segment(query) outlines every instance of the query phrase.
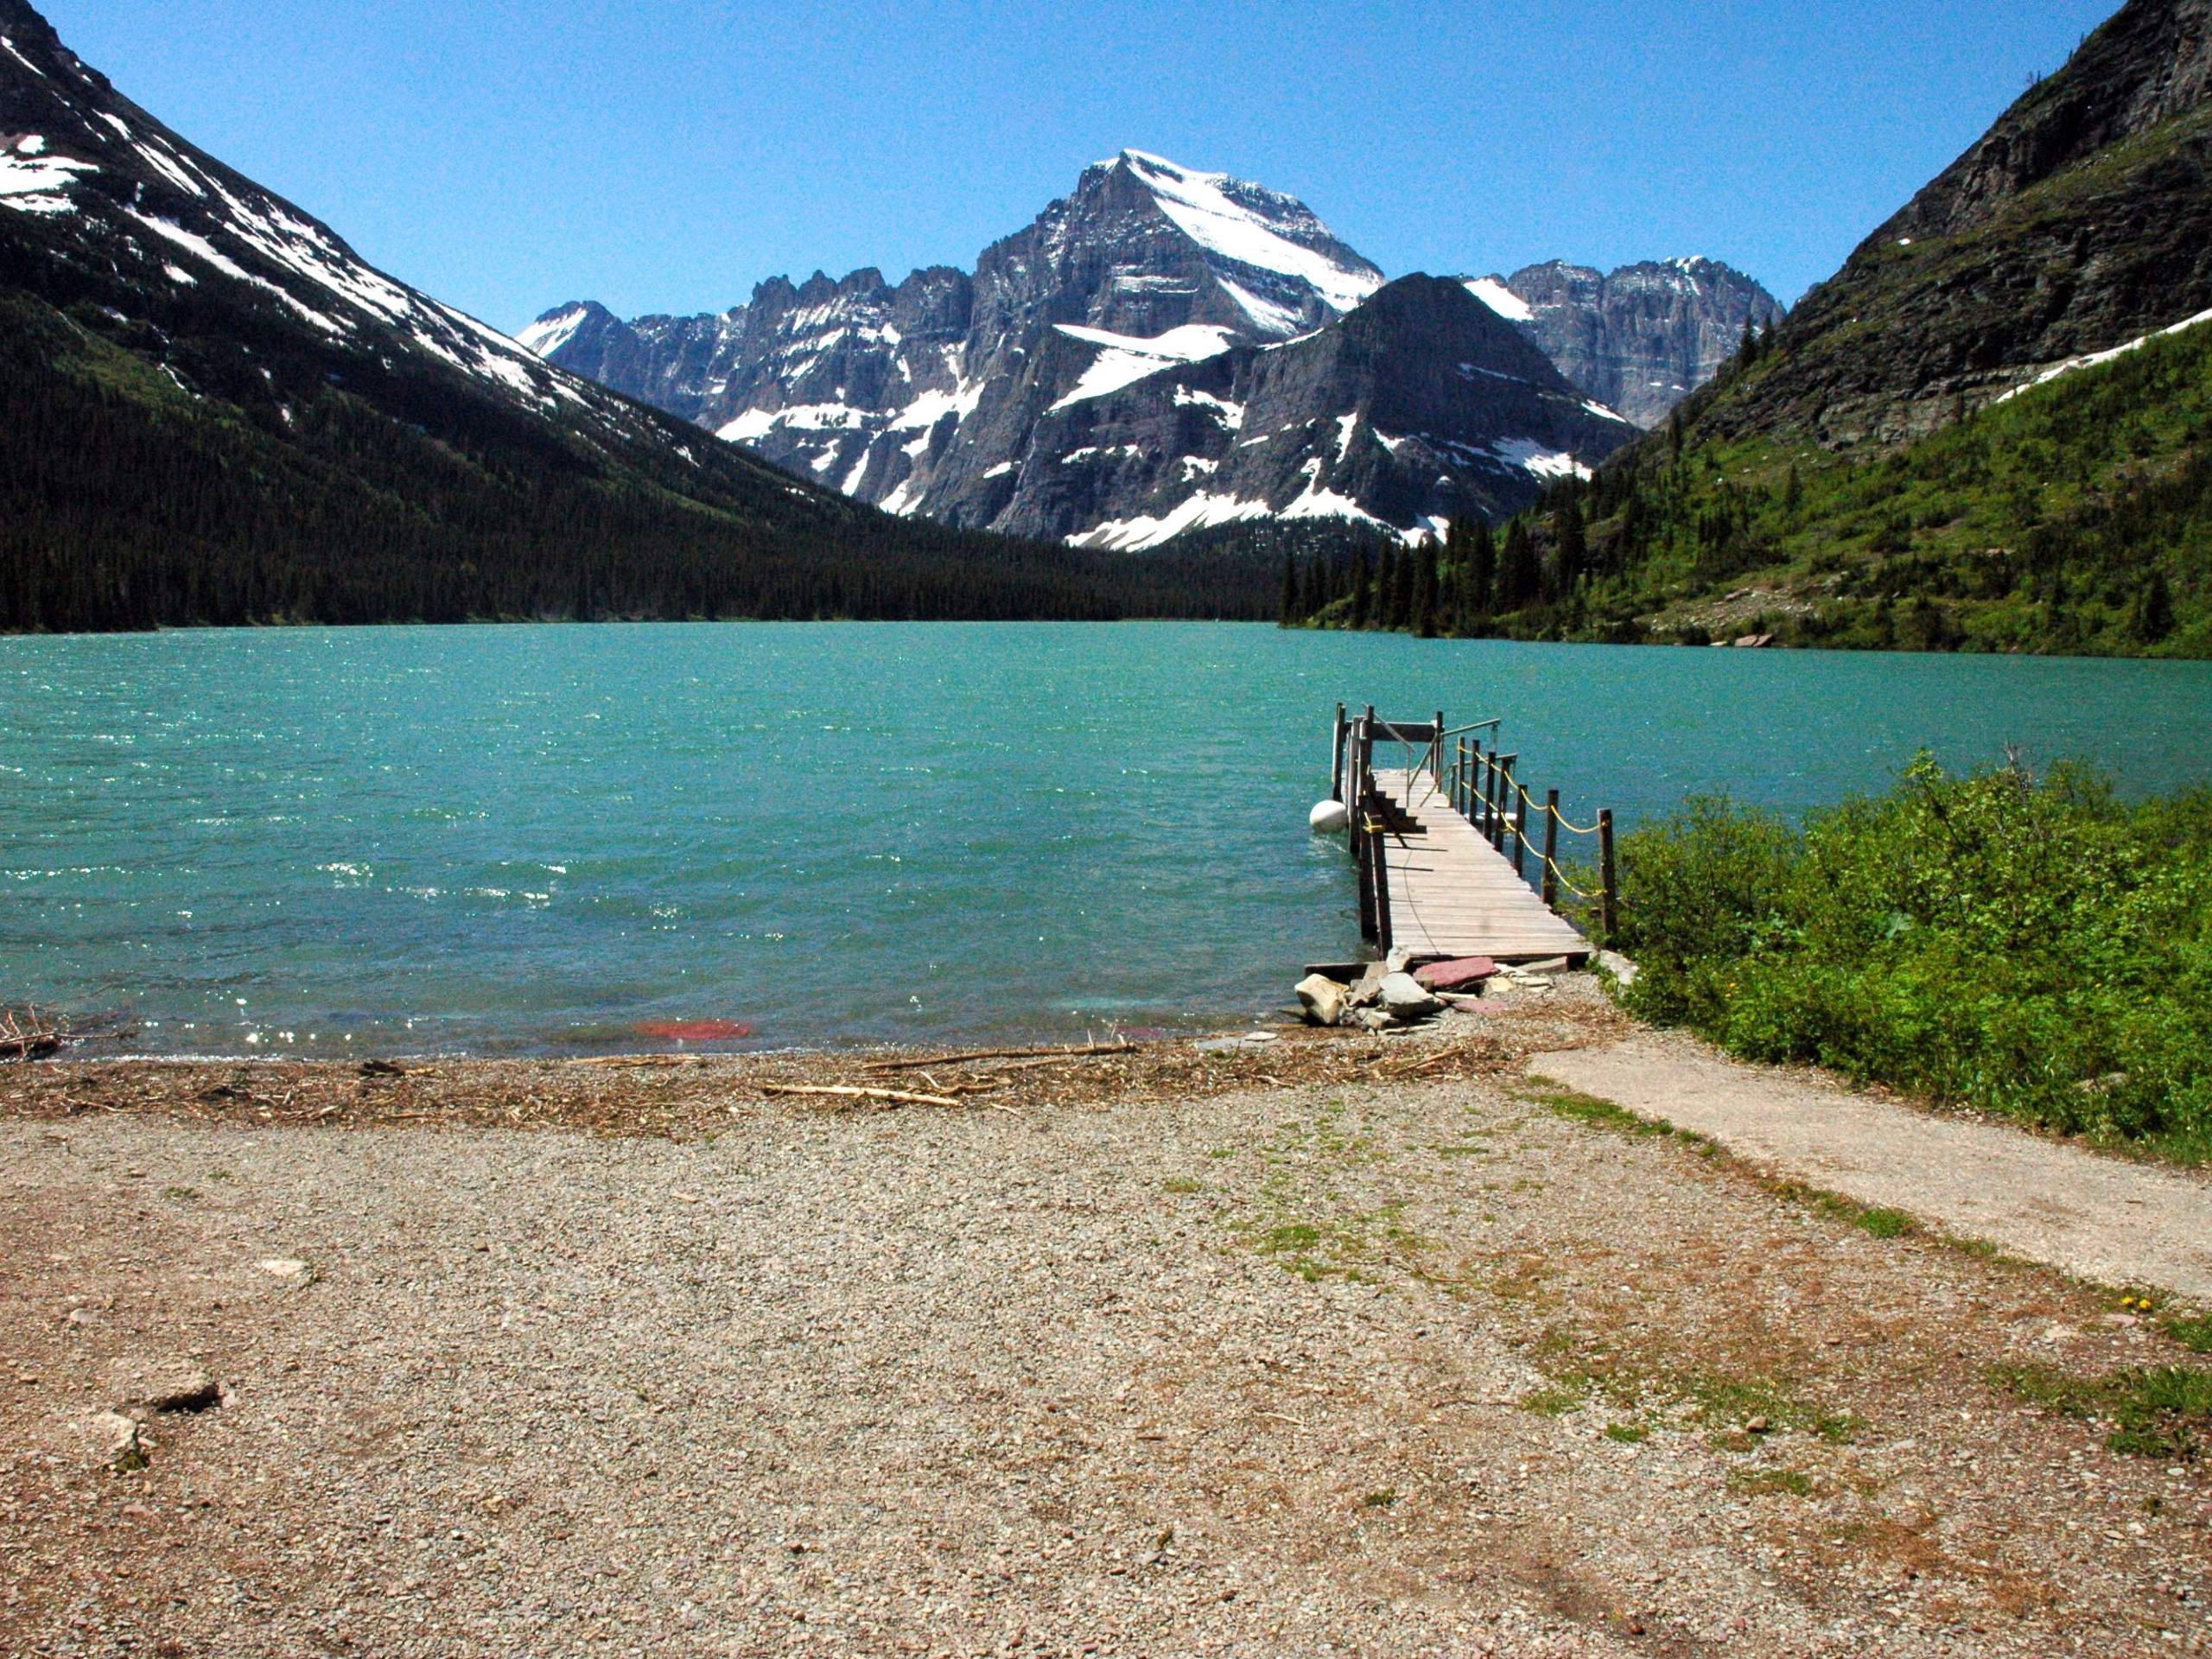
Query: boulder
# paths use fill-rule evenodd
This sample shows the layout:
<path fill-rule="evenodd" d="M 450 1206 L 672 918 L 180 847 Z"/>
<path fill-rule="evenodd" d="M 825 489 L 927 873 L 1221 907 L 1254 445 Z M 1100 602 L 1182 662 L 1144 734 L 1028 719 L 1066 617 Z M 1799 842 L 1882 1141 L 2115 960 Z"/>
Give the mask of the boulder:
<path fill-rule="evenodd" d="M 1460 992 L 1474 990 L 1497 973 L 1497 964 L 1488 957 L 1476 957 L 1427 964 L 1416 971 L 1414 976 L 1421 985 L 1436 992 Z"/>
<path fill-rule="evenodd" d="M 1411 1024 L 1440 1012 L 1443 1003 L 1408 973 L 1389 974 L 1379 986 L 1379 1006 L 1396 1023 Z"/>
<path fill-rule="evenodd" d="M 117 1409 L 124 1414 L 199 1412 L 221 1404 L 220 1385 L 204 1370 L 187 1360 L 152 1362 L 124 1361 L 117 1365 L 114 1395 Z"/>
<path fill-rule="evenodd" d="M 1295 988 L 1307 1022 L 1319 1027 L 1335 1027 L 1339 1023 L 1346 1008 L 1345 988 L 1322 975 L 1313 975 L 1300 982 Z"/>

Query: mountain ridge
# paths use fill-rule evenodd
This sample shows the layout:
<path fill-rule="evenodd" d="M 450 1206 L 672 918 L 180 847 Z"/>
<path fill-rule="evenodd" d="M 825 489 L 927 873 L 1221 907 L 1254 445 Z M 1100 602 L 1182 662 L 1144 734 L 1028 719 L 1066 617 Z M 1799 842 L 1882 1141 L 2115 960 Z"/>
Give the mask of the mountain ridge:
<path fill-rule="evenodd" d="M 898 522 L 546 362 L 489 327 L 368 266 L 332 228 L 195 147 L 84 64 L 23 0 L 0 0 L 0 626 L 102 628 L 175 623 L 637 614 L 1119 614 L 1130 605 L 1251 613 L 1255 583 L 1217 569 L 1182 583 L 1092 558 Z"/>
<path fill-rule="evenodd" d="M 1462 310 L 1450 323 L 1470 370 L 1453 409 L 1428 410 L 1456 445 L 1357 464 L 1318 436 L 1279 468 L 1236 453 L 1271 442 L 1287 455 L 1294 425 L 1320 434 L 1363 416 L 1350 397 L 1374 393 L 1370 376 L 1314 372 L 1303 384 L 1331 402 L 1273 414 L 1269 435 L 1230 439 L 1192 407 L 1242 411 L 1236 385 L 1287 385 L 1298 378 L 1255 365 L 1253 352 L 1337 353 L 1305 343 L 1342 328 L 1389 285 L 1303 203 L 1280 192 L 1129 149 L 1084 169 L 1072 192 L 981 252 L 973 274 L 931 266 L 892 286 L 877 270 L 759 284 L 747 303 L 709 316 L 621 320 L 593 302 L 572 302 L 545 313 L 520 338 L 556 361 L 644 397 L 862 499 L 955 524 L 1103 546 L 1150 546 L 1159 533 L 1267 515 L 1335 516 L 1402 537 L 1431 534 L 1451 516 L 1509 512 L 1534 497 L 1550 468 L 1593 464 L 1635 430 L 1560 381 L 1552 364 L 1529 361 L 1521 340 Z M 1477 369 L 1528 389 L 1517 400 L 1472 387 Z M 1092 428 L 1141 435 L 1103 446 L 1089 442 Z M 1179 416 L 1150 407 L 1181 388 Z M 1227 463 L 1238 480 L 1232 492 L 1214 475 Z M 1415 308 L 1390 307 L 1376 315 L 1408 320 Z M 1554 406 L 1572 392 L 1573 419 Z M 1381 354 L 1410 365 L 1411 351 Z"/>

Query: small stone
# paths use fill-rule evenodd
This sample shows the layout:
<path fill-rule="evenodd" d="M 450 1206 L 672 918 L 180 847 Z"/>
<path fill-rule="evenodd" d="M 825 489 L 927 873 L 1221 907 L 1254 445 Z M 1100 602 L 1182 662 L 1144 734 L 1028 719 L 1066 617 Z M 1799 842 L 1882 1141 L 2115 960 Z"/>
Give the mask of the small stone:
<path fill-rule="evenodd" d="M 155 1413 L 199 1412 L 221 1404 L 220 1385 L 204 1370 L 188 1362 L 172 1360 L 149 1363 L 125 1362 L 118 1367 L 117 1409 L 125 1413 L 138 1411 Z"/>
<path fill-rule="evenodd" d="M 1422 987 L 1411 975 L 1398 971 L 1384 977 L 1379 988 L 1379 1001 L 1383 1010 L 1397 1023 L 1410 1024 L 1429 1017 L 1440 1011 L 1443 1004 L 1428 990 Z"/>
<path fill-rule="evenodd" d="M 281 1281 L 296 1282 L 305 1279 L 308 1272 L 308 1263 L 301 1260 L 288 1258 L 271 1258 L 259 1261 L 255 1264 L 258 1269 Z"/>
<path fill-rule="evenodd" d="M 132 1462 L 143 1464 L 145 1451 L 138 1422 L 119 1412 L 102 1411 L 76 1425 L 79 1437 L 95 1460 L 105 1464 Z"/>
<path fill-rule="evenodd" d="M 1345 992 L 1344 987 L 1322 975 L 1313 975 L 1300 982 L 1295 988 L 1308 1023 L 1318 1027 L 1335 1027 L 1340 1022 L 1345 1008 Z"/>
<path fill-rule="evenodd" d="M 1771 1432 L 1772 1425 L 1769 1417 L 1762 1414 L 1751 1417 L 1745 1426 L 1747 1433 L 1754 1434 L 1764 1434 Z"/>
<path fill-rule="evenodd" d="M 1435 992 L 1459 992 L 1475 989 L 1497 974 L 1497 963 L 1488 957 L 1473 957 L 1427 964 L 1417 970 L 1413 977 L 1421 985 Z"/>

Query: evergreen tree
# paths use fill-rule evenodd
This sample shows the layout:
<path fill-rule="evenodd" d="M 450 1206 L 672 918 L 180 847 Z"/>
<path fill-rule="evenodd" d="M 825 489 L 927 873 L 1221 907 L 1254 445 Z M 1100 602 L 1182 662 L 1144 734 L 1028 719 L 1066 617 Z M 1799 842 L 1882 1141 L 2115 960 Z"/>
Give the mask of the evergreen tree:
<path fill-rule="evenodd" d="M 1361 631 L 1369 626 L 1373 607 L 1373 585 L 1370 564 L 1367 550 L 1360 548 L 1355 556 L 1350 609 L 1349 626 Z"/>
<path fill-rule="evenodd" d="M 1436 637 L 1439 591 L 1439 564 L 1434 542 L 1425 537 L 1414 556 L 1415 572 L 1411 626 L 1417 636 L 1426 639 Z"/>
<path fill-rule="evenodd" d="M 1524 519 L 1516 518 L 1508 527 L 1497 570 L 1495 603 L 1499 612 L 1516 611 L 1524 607 L 1536 597 L 1539 577 L 1532 541 Z"/>
<path fill-rule="evenodd" d="M 1486 520 L 1478 520 L 1473 527 L 1467 565 L 1470 606 L 1473 616 L 1486 616 L 1493 607 L 1497 564 L 1497 548 L 1492 528 Z"/>
<path fill-rule="evenodd" d="M 1562 594 L 1573 594 L 1587 568 L 1587 548 L 1580 508 L 1571 494 L 1553 515 L 1558 590 Z"/>
<path fill-rule="evenodd" d="M 1740 339 L 1737 355 L 1741 367 L 1747 369 L 1758 361 L 1760 344 L 1759 338 L 1751 318 L 1747 314 Z"/>
<path fill-rule="evenodd" d="M 1295 556 L 1287 553 L 1283 561 L 1280 603 L 1279 626 L 1287 627 L 1295 621 L 1302 620 L 1300 611 L 1300 588 Z"/>
<path fill-rule="evenodd" d="M 1797 465 L 1794 461 L 1789 469 L 1784 490 L 1783 505 L 1785 512 L 1793 521 L 1802 511 L 1803 501 L 1803 487 L 1802 477 Z"/>
<path fill-rule="evenodd" d="M 2136 640 L 2145 645 L 2157 644 L 2172 632 L 2175 624 L 2172 598 L 2169 583 L 2162 569 L 2153 566 L 2146 582 L 2138 592 L 2129 619 L 2129 631 Z"/>
<path fill-rule="evenodd" d="M 1679 405 L 1669 411 L 1669 426 L 1670 452 L 1673 463 L 1678 467 L 1683 459 L 1685 438 L 1683 422 Z"/>

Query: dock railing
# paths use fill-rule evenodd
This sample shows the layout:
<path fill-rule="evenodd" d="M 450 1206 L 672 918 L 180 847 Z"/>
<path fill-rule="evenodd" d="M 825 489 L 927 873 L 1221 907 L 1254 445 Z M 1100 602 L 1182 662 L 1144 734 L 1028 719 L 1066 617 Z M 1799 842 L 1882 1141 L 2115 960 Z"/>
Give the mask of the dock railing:
<path fill-rule="evenodd" d="M 1377 744 L 1400 747 L 1408 775 L 1427 772 L 1444 800 L 1512 862 L 1524 881 L 1532 855 L 1538 865 L 1540 893 L 1547 906 L 1557 910 L 1563 891 L 1595 907 L 1605 938 L 1618 933 L 1618 892 L 1613 811 L 1600 808 L 1591 824 L 1574 823 L 1560 808 L 1560 791 L 1548 787 L 1541 803 L 1518 775 L 1519 754 L 1500 752 L 1501 719 L 1492 718 L 1449 728 L 1440 710 L 1429 723 L 1379 720 L 1371 704 L 1355 716 L 1340 702 L 1336 710 L 1332 766 L 1332 798 L 1348 807 L 1348 841 L 1359 870 L 1362 934 L 1387 953 L 1390 947 L 1385 836 L 1403 827 L 1402 811 L 1373 785 L 1374 754 Z M 1569 877 L 1561 865 L 1561 835 L 1593 839 L 1599 882 L 1594 893 Z M 1539 827 L 1541 848 L 1530 842 L 1532 817 Z"/>

